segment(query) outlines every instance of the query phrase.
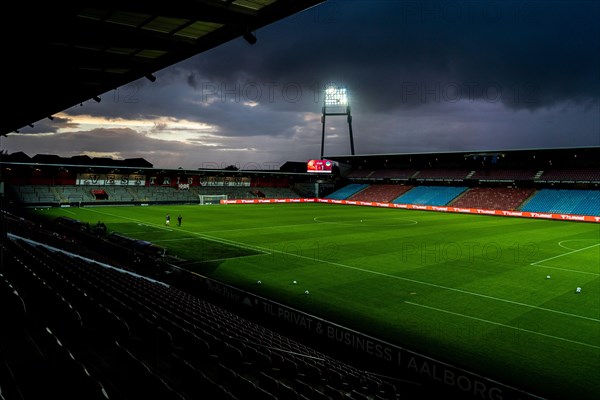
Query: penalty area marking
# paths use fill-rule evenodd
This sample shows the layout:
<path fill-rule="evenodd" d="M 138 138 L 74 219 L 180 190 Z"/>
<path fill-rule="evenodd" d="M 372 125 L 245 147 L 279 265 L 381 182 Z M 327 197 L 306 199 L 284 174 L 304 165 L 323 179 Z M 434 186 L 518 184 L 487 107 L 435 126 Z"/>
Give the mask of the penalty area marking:
<path fill-rule="evenodd" d="M 542 263 L 565 256 L 582 251 L 593 248 L 600 245 L 600 243 L 596 243 L 596 244 L 585 247 L 578 249 L 572 250 L 565 253 L 561 254 L 541 260 L 529 264 L 532 266 L 536 266 L 544 268 L 559 270 L 565 271 L 596 276 L 600 275 L 599 273 L 580 271 L 567 268 L 554 267 L 546 265 L 542 265 Z M 562 241 L 557 243 L 560 247 L 567 248 L 560 244 L 566 241 Z"/>
<path fill-rule="evenodd" d="M 567 239 L 569 240 L 565 240 L 558 242 L 558 246 L 559 246 L 567 250 L 574 251 L 578 249 L 576 249 L 570 248 L 564 245 L 562 244 L 566 242 L 571 242 L 590 241 L 596 241 L 596 239 Z"/>
<path fill-rule="evenodd" d="M 410 226 L 418 224 L 418 221 L 410 219 L 402 218 L 371 219 L 367 218 L 358 218 L 354 220 L 342 221 L 330 221 L 322 220 L 322 217 L 314 217 L 313 220 L 319 223 L 331 224 L 351 226 L 355 226 L 361 223 L 379 221 L 388 221 L 393 220 L 408 221 L 408 223 L 397 223 L 376 224 L 379 226 Z"/>
<path fill-rule="evenodd" d="M 476 317 L 471 316 L 438 308 L 412 302 L 406 300 L 404 303 L 440 312 L 473 320 L 507 328 L 536 335 L 542 336 L 558 340 L 589 347 L 596 349 L 600 349 L 600 346 L 556 336 L 517 327 Z"/>

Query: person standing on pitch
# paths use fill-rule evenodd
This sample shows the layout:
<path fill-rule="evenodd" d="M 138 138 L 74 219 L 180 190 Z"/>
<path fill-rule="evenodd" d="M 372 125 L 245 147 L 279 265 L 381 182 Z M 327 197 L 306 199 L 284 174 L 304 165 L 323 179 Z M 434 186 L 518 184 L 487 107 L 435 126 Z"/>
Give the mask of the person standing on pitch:
<path fill-rule="evenodd" d="M 170 216 L 168 213 L 166 216 L 166 225 L 169 226 L 170 224 Z"/>
<path fill-rule="evenodd" d="M 181 226 L 182 218 L 181 214 L 180 216 L 179 214 L 177 218 L 178 222 L 178 226 Z"/>

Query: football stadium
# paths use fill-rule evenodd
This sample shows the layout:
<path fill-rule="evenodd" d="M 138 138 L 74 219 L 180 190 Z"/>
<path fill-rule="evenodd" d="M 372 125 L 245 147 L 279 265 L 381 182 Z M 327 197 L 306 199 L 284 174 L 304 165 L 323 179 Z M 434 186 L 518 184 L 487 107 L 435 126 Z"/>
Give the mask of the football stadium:
<path fill-rule="evenodd" d="M 224 168 L 166 169 L 142 159 L 118 159 L 2 152 L 0 160 L 0 301 L 3 321 L 0 325 L 0 399 L 199 399 L 370 400 L 440 398 L 511 400 L 596 399 L 600 394 L 600 147 L 586 147 L 359 155 L 354 152 L 349 108 L 327 113 L 328 106 L 345 105 L 345 93 L 334 87 L 323 103 L 323 132 L 326 114 L 348 116 L 352 154 L 330 155 L 305 162 L 289 161 L 276 170 Z M 164 58 L 139 66 L 109 85 L 122 84 L 247 33 L 239 22 L 250 16 L 254 27 L 263 26 L 321 2 L 280 0 L 260 2 L 201 2 L 207 13 L 223 23 L 212 35 L 199 36 L 194 45 L 174 46 Z M 29 114 L 17 113 L 3 121 L 3 134 L 102 93 L 107 87 L 85 85 L 64 71 L 79 58 L 74 55 L 56 68 L 75 90 L 61 92 L 54 104 L 39 102 Z M 80 29 L 96 27 L 104 14 L 96 10 L 74 16 Z M 46 11 L 39 21 L 70 19 L 62 10 Z M 252 14 L 235 9 L 241 3 L 256 4 Z"/>
<path fill-rule="evenodd" d="M 47 327 L 89 371 L 97 367 L 95 377 L 107 391 L 119 381 L 96 363 L 105 353 L 147 366 L 155 377 L 174 390 L 187 383 L 172 376 L 175 360 L 190 377 L 205 376 L 226 389 L 233 382 L 271 391 L 265 398 L 284 398 L 283 389 L 311 398 L 316 396 L 363 398 L 418 398 L 425 393 L 452 393 L 472 398 L 561 398 L 576 394 L 578 398 L 590 398 L 599 391 L 597 376 L 599 345 L 598 326 L 600 245 L 599 148 L 506 153 L 487 169 L 473 168 L 473 154 L 425 154 L 413 167 L 400 167 L 408 156 L 396 155 L 397 168 L 378 167 L 379 157 L 352 157 L 330 164 L 343 166 L 321 174 L 294 172 L 221 171 L 166 171 L 140 166 L 108 166 L 74 166 L 74 160 L 62 159 L 59 164 L 42 164 L 42 157 L 28 161 L 3 161 L 2 173 L 7 187 L 5 212 L 4 295 L 15 308 L 14 324 L 29 327 L 29 318 Z M 522 167 L 525 157 L 571 159 L 576 151 L 579 165 L 567 164 L 543 171 L 535 166 Z M 444 162 L 445 168 L 427 168 L 432 157 Z M 124 346 L 106 348 L 107 336 Z M 84 389 L 99 388 L 87 382 Z"/>

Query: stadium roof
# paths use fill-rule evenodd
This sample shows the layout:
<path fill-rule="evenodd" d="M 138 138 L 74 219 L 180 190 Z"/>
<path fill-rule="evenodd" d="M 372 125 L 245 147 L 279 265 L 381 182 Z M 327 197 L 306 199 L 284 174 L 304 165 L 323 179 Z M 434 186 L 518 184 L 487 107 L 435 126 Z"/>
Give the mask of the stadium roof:
<path fill-rule="evenodd" d="M 3 95 L 10 103 L 0 122 L 0 135 L 5 135 L 59 112 L 86 101 L 143 77 L 154 79 L 152 73 L 239 37 L 243 36 L 251 43 L 257 39 L 251 33 L 257 29 L 325 1 L 324 0 L 172 0 L 167 2 L 129 1 L 82 1 L 76 2 L 17 2 L 4 9 L 2 28 L 2 61 Z"/>

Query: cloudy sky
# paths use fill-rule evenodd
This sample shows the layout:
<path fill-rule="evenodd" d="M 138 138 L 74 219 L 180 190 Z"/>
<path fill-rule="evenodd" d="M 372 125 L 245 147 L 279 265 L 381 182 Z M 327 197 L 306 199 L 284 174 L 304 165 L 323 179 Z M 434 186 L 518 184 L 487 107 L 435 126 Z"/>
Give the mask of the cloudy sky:
<path fill-rule="evenodd" d="M 42 154 L 108 156 L 121 159 L 142 157 L 159 168 L 223 168 L 232 164 L 244 169 L 277 169 L 287 161 L 303 161 L 320 157 L 322 91 L 330 82 L 349 87 L 355 154 L 403 153 L 600 146 L 600 1 L 474 1 L 330 0 L 325 3 L 256 31 L 257 43 L 252 45 L 240 38 L 156 73 L 155 83 L 143 79 L 102 95 L 101 104 L 92 101 L 57 114 L 53 121 L 45 120 L 2 139 L 2 148 L 9 153 L 23 151 L 29 155 Z M 345 117 L 327 117 L 324 156 L 350 155 L 349 132 Z"/>

